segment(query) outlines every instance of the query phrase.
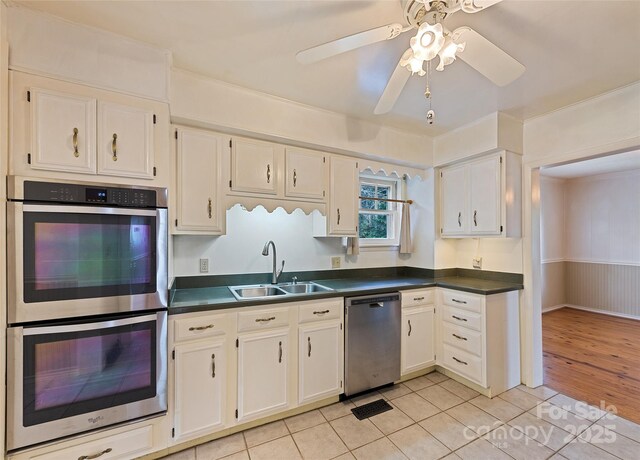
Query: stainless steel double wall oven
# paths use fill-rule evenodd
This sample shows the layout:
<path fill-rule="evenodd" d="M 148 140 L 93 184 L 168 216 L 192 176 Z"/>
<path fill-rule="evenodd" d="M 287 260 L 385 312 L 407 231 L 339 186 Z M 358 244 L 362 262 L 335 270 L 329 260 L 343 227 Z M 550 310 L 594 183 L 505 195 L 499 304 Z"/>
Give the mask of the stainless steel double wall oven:
<path fill-rule="evenodd" d="M 167 289 L 167 189 L 59 181 L 53 182 L 9 176 L 7 209 L 8 313 L 7 449 L 12 450 L 166 411 L 167 347 L 166 343 Z"/>

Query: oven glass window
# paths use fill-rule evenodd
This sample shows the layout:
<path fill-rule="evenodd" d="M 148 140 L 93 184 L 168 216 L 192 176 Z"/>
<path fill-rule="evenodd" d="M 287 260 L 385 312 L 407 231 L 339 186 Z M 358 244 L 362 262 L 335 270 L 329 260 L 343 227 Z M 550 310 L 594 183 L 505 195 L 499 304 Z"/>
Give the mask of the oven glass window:
<path fill-rule="evenodd" d="M 156 321 L 85 331 L 24 336 L 25 359 L 24 364 L 24 398 L 23 405 L 24 427 L 155 397 L 156 393 Z"/>
<path fill-rule="evenodd" d="M 150 293 L 156 292 L 156 216 L 139 216 L 92 214 L 71 214 L 24 212 L 24 302 L 36 302 Z"/>

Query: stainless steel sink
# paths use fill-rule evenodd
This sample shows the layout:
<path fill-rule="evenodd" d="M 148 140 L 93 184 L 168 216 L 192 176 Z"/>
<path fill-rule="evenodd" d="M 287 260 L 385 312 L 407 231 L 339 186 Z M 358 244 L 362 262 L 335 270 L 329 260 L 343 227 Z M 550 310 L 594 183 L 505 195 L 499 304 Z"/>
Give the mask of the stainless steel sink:
<path fill-rule="evenodd" d="M 234 297 L 239 300 L 271 298 L 288 295 L 297 295 L 318 293 L 334 291 L 334 290 L 313 282 L 303 282 L 301 283 L 289 283 L 277 285 L 257 285 L 235 286 L 230 286 L 229 288 Z"/>
<path fill-rule="evenodd" d="M 264 286 L 261 285 L 257 286 L 242 286 L 228 287 L 234 296 L 238 299 L 250 299 L 272 297 L 282 296 L 287 294 L 286 292 L 275 286 Z"/>
<path fill-rule="evenodd" d="M 326 287 L 313 282 L 305 282 L 307 283 L 288 284 L 280 285 L 279 288 L 291 294 L 306 294 L 332 291 L 332 289 Z"/>

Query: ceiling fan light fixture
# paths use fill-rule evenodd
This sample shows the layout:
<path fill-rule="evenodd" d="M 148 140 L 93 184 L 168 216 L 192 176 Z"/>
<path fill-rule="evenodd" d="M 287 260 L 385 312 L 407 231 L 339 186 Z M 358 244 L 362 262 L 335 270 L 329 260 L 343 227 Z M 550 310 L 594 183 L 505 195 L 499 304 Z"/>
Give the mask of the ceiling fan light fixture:
<path fill-rule="evenodd" d="M 448 36 L 447 36 L 444 44 L 438 54 L 440 59 L 440 61 L 436 69 L 438 71 L 443 71 L 445 66 L 450 64 L 454 62 L 458 53 L 464 51 L 466 43 L 456 43 Z"/>
<path fill-rule="evenodd" d="M 438 53 L 444 44 L 445 40 L 443 26 L 439 23 L 432 25 L 424 22 L 418 29 L 416 36 L 412 37 L 410 41 L 411 48 L 415 57 L 424 61 L 432 60 Z"/>
<path fill-rule="evenodd" d="M 416 57 L 415 56 L 412 49 L 407 49 L 403 55 L 400 61 L 400 65 L 406 68 L 412 72 L 412 74 L 416 74 L 416 73 L 420 76 L 424 76 L 425 72 L 423 68 L 423 60 Z"/>

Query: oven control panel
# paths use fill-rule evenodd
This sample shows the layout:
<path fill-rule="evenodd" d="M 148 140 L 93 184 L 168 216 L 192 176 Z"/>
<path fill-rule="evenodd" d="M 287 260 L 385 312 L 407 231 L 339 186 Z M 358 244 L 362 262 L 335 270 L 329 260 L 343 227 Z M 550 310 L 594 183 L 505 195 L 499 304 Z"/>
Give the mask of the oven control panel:
<path fill-rule="evenodd" d="M 157 204 L 156 190 L 116 187 L 93 186 L 77 184 L 24 181 L 24 201 L 32 201 L 53 202 L 86 205 L 102 205 L 118 207 L 155 208 Z"/>

